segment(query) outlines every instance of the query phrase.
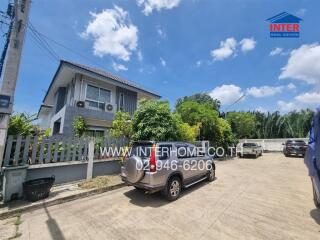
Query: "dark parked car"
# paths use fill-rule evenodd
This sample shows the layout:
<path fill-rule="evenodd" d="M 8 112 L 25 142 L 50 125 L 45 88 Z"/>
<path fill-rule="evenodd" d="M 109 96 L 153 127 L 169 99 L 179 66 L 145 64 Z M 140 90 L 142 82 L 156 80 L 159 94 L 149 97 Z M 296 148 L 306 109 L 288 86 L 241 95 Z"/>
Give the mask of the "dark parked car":
<path fill-rule="evenodd" d="M 286 157 L 290 156 L 291 155 L 299 155 L 304 156 L 307 148 L 308 146 L 305 141 L 301 140 L 288 140 L 282 145 L 284 145 L 283 152 Z"/>

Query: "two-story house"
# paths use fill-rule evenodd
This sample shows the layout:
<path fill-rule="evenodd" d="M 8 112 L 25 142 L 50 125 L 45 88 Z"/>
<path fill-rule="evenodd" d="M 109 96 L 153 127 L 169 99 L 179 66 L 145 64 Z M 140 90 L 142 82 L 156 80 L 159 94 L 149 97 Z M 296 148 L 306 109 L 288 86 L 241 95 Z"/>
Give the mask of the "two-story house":
<path fill-rule="evenodd" d="M 100 136 L 104 134 L 111 127 L 116 111 L 125 111 L 131 114 L 136 110 L 138 101 L 143 98 L 150 99 L 159 99 L 161 96 L 154 92 L 145 89 L 132 82 L 120 78 L 102 70 L 67 61 L 61 60 L 59 66 L 47 91 L 42 104 L 38 112 L 38 118 L 41 129 L 51 128 L 52 135 L 59 134 L 66 136 L 73 136 L 73 121 L 76 116 L 82 116 L 84 119 L 89 130 L 89 135 Z"/>

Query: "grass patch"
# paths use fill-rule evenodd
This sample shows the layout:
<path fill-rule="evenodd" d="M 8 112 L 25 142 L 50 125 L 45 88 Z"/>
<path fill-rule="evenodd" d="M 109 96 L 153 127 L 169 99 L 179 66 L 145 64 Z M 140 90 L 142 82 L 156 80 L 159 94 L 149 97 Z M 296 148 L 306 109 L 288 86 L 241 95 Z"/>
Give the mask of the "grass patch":
<path fill-rule="evenodd" d="M 20 214 L 15 221 L 14 224 L 14 225 L 18 226 L 19 225 L 22 223 Z"/>
<path fill-rule="evenodd" d="M 15 235 L 7 239 L 10 240 L 15 239 L 20 237 L 22 235 L 19 231 L 18 233 L 19 229 L 19 226 L 22 222 L 21 217 L 20 213 L 16 218 L 16 219 L 13 224 L 15 225 Z"/>
<path fill-rule="evenodd" d="M 87 180 L 78 184 L 79 187 L 85 189 L 100 188 L 105 187 L 110 185 L 111 180 L 111 176 L 99 176 L 89 180 Z"/>

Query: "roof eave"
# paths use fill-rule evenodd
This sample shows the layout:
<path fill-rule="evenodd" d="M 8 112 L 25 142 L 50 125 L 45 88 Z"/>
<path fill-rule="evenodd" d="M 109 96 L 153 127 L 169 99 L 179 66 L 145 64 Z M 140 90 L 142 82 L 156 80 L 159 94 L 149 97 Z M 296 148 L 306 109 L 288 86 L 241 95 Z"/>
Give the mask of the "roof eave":
<path fill-rule="evenodd" d="M 161 97 L 160 95 L 149 91 L 144 89 L 127 84 L 126 83 L 122 83 L 118 81 L 111 78 L 109 78 L 103 75 L 98 73 L 74 64 L 70 62 L 63 60 L 61 60 L 61 62 L 67 65 L 69 65 L 82 70 L 82 71 L 89 72 L 92 74 L 96 75 L 102 78 L 106 78 L 105 79 L 111 80 L 117 84 L 120 84 L 125 86 L 130 87 L 134 89 L 148 94 L 158 98 L 162 98 Z"/>

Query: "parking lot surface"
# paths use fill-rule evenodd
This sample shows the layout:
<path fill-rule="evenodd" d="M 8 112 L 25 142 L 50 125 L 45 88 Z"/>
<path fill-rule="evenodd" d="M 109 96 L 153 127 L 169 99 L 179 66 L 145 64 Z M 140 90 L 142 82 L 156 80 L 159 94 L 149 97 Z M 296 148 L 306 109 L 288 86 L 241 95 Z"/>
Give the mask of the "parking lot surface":
<path fill-rule="evenodd" d="M 312 187 L 302 158 L 286 158 L 281 154 L 268 153 L 257 159 L 236 159 L 217 162 L 216 180 L 210 183 L 202 182 L 184 191 L 182 197 L 174 202 L 168 202 L 162 198 L 160 194 L 147 195 L 130 187 L 126 187 L 99 195 L 33 211 L 22 215 L 19 230 L 22 234 L 21 239 L 151 239 L 198 239 L 308 239 L 320 239 L 320 211 L 315 209 L 312 199 Z"/>

